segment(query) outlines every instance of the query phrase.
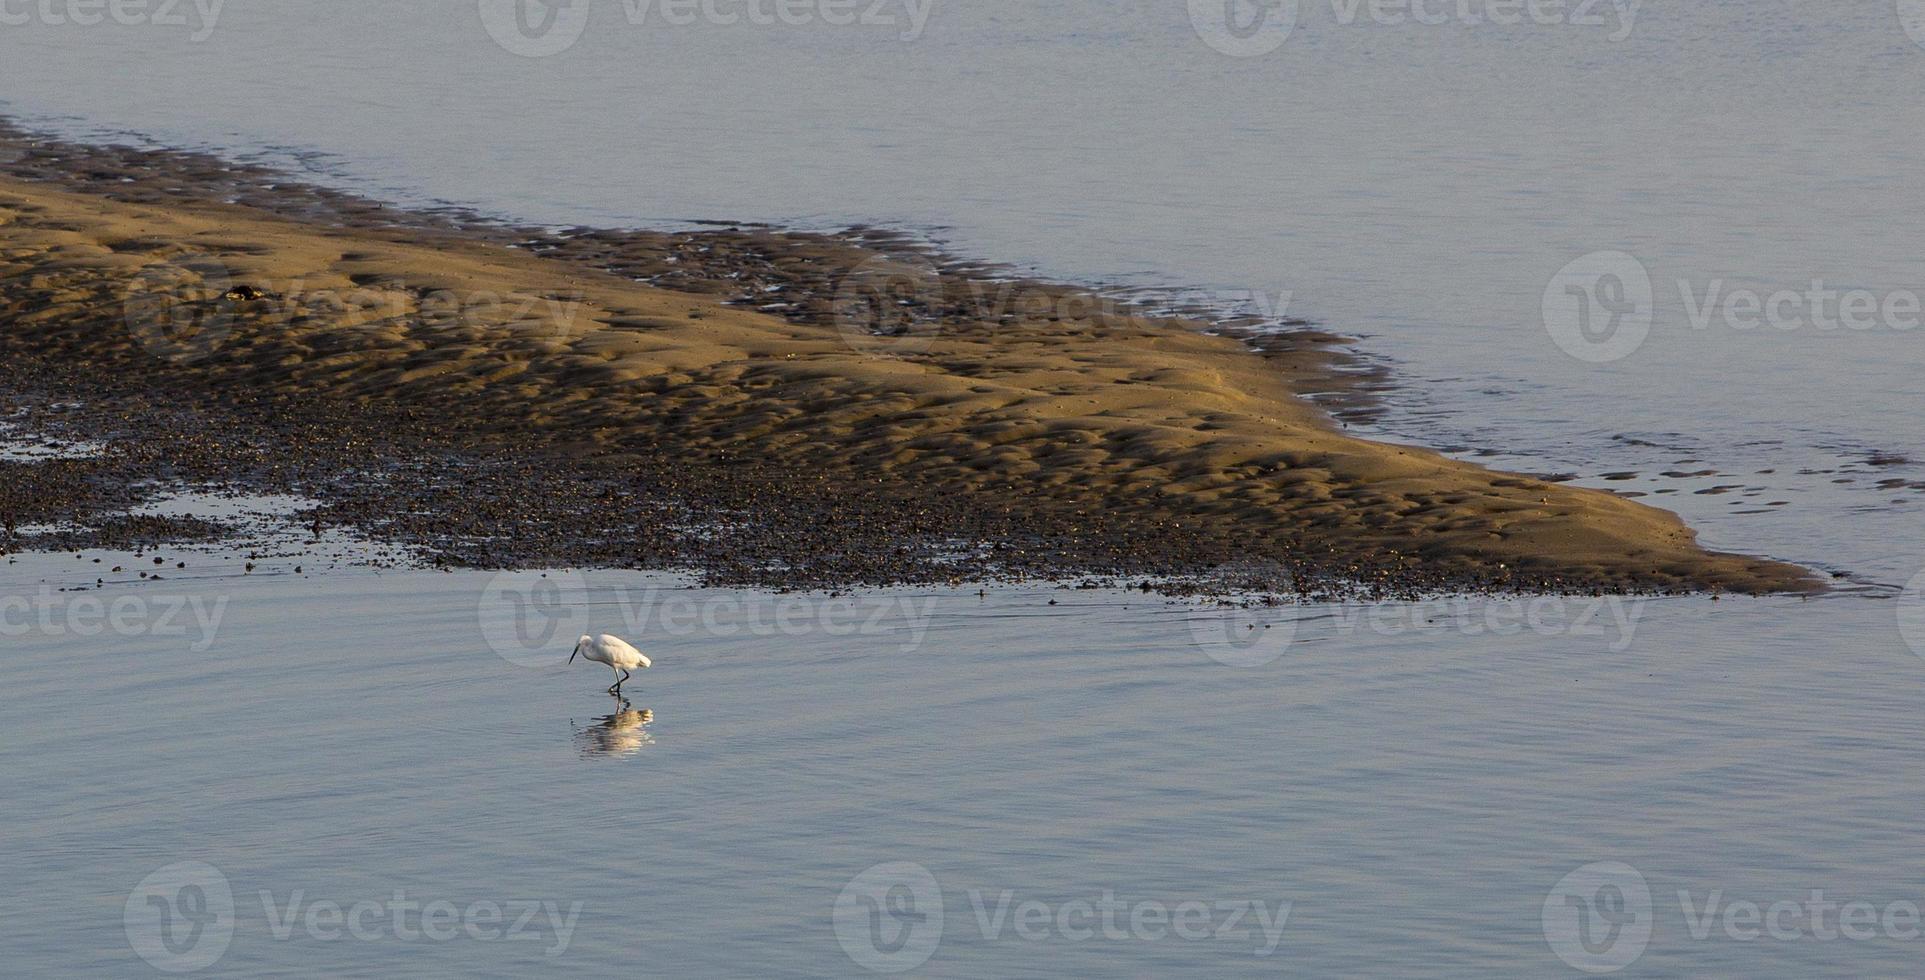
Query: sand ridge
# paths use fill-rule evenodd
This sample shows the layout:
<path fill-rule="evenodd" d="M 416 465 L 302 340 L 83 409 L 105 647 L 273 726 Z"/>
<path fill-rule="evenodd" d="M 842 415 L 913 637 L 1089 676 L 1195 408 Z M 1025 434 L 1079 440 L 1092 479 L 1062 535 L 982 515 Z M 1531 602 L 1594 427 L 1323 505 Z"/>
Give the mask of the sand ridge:
<path fill-rule="evenodd" d="M 1079 513 L 1209 543 L 1218 555 L 1484 587 L 1561 590 L 1807 590 L 1816 586 L 1804 570 L 1766 560 L 1705 552 L 1676 516 L 1612 495 L 1484 469 L 1420 449 L 1350 438 L 1292 389 L 1288 372 L 1232 337 L 1208 335 L 1187 322 L 1060 306 L 999 310 L 995 318 L 939 317 L 896 334 L 847 315 L 830 326 L 734 305 L 718 295 L 659 288 L 579 262 L 464 236 L 319 226 L 233 205 L 131 203 L 0 177 L 0 345 L 164 385 L 196 385 L 281 399 L 403 405 L 467 433 L 601 458 L 633 449 L 714 462 L 745 458 L 844 484 L 884 484 L 1018 513 L 1073 531 Z M 827 253 L 792 257 L 803 264 L 832 261 Z"/>

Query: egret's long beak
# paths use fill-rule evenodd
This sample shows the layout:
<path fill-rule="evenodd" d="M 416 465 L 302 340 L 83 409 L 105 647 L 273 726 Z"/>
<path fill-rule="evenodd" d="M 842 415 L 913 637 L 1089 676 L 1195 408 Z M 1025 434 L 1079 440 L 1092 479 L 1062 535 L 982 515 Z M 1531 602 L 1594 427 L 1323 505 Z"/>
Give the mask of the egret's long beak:
<path fill-rule="evenodd" d="M 568 662 L 571 666 L 573 661 L 578 654 L 581 646 L 582 645 L 578 642 L 574 649 Z"/>

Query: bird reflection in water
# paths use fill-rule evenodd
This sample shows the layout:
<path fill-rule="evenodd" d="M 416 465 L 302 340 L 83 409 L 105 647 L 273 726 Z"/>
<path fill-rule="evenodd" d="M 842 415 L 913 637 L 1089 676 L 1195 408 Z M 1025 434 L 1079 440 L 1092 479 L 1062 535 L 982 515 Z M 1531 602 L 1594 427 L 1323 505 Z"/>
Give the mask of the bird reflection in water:
<path fill-rule="evenodd" d="M 654 742 L 652 735 L 647 731 L 647 727 L 653 720 L 653 712 L 648 708 L 635 709 L 626 698 L 617 697 L 615 713 L 598 718 L 593 725 L 576 725 L 575 740 L 583 758 L 629 756 L 637 753 Z"/>

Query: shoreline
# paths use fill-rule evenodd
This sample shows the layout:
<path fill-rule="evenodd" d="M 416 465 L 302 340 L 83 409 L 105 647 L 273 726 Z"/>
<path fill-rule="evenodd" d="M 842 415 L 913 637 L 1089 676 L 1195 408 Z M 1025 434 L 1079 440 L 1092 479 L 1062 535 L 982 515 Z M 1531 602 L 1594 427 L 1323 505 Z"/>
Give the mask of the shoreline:
<path fill-rule="evenodd" d="M 1130 305 L 1126 300 L 955 260 L 872 228 L 832 236 L 740 225 L 681 233 L 512 227 L 456 211 L 407 212 L 201 155 L 44 141 L 0 126 L 0 406 L 38 430 L 109 445 L 98 463 L 7 463 L 14 488 L 0 494 L 7 527 L 109 518 L 154 477 L 318 498 L 315 522 L 422 549 L 433 565 L 695 567 L 715 582 L 810 587 L 1079 576 L 1158 586 L 1193 576 L 1275 593 L 1399 596 L 1441 592 L 1808 592 L 1823 588 L 1804 568 L 1704 550 L 1676 516 L 1611 494 L 1483 469 L 1420 449 L 1350 438 L 1303 391 L 1330 391 L 1361 412 L 1381 379 L 1339 348 L 1343 338 L 1300 324 L 1262 335 Z"/>

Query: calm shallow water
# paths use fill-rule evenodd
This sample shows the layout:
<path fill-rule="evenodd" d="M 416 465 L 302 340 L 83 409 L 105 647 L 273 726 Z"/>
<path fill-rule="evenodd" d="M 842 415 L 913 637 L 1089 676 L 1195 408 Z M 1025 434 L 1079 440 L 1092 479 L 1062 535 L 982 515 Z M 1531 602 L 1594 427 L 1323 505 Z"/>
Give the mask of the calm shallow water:
<path fill-rule="evenodd" d="M 654 579 L 596 574 L 570 584 L 564 605 L 660 654 L 623 711 L 564 649 L 500 657 L 488 576 L 329 571 L 306 580 L 204 556 L 162 583 L 108 585 L 158 616 L 173 597 L 224 610 L 218 630 L 0 635 L 0 765 L 13 806 L 0 826 L 8 969 L 38 975 L 130 975 L 156 947 L 145 897 L 183 898 L 179 875 L 143 891 L 143 877 L 190 860 L 218 869 L 238 912 L 215 974 L 502 975 L 568 972 L 809 975 L 860 971 L 862 893 L 835 916 L 846 885 L 876 865 L 925 867 L 944 905 L 929 974 L 1567 973 L 1574 938 L 1544 927 L 1544 904 L 1581 899 L 1630 975 L 1840 976 L 1914 971 L 1900 903 L 1925 903 L 1915 836 L 1925 665 L 1899 631 L 1902 610 L 1925 648 L 1925 599 L 1892 596 L 1923 564 L 1919 493 L 1879 482 L 1925 480 L 1920 464 L 1871 465 L 1879 451 L 1925 460 L 1915 411 L 1925 390 L 1925 331 L 1695 328 L 1677 288 L 1925 290 L 1916 225 L 1902 212 L 1920 181 L 1925 56 L 1888 3 L 1647 3 L 1623 42 L 1592 28 L 1341 24 L 1318 2 L 1275 53 L 1230 59 L 1200 42 L 1180 4 L 939 4 L 920 40 L 864 29 L 630 28 L 609 3 L 578 45 L 551 58 L 519 59 L 489 41 L 473 3 L 254 3 L 232 4 L 204 43 L 164 27 L 0 27 L 5 108 L 76 134 L 134 131 L 169 144 L 215 147 L 407 202 L 451 200 L 534 221 L 642 224 L 734 217 L 830 228 L 861 220 L 930 230 L 962 251 L 1088 282 L 1290 293 L 1290 311 L 1357 334 L 1404 379 L 1382 433 L 1626 491 L 1685 513 L 1709 543 L 1848 571 L 1860 585 L 1827 599 L 1653 601 L 1629 630 L 1561 604 L 1512 634 L 1514 606 L 1284 610 L 1246 623 L 1122 593 L 863 593 L 858 626 L 820 600 L 796 610 L 803 627 L 730 633 L 731 617 L 774 615 L 777 598 L 697 591 L 694 628 L 620 613 Z M 569 940 L 494 941 L 275 935 L 278 909 L 390 901 L 583 903 Z M 1609 248 L 1638 257 L 1657 293 L 1650 340 L 1601 366 L 1565 356 L 1543 326 L 1543 293 L 1572 258 Z M 1040 937 L 983 928 L 1005 889 L 1052 912 L 1111 893 L 1132 912 L 1202 903 L 1292 903 L 1274 954 L 1250 917 L 1223 939 Z M 1896 915 L 1869 939 L 1744 940 L 1744 909 L 1696 939 L 1678 890 L 1727 910 L 1824 896 Z M 0 602 L 93 582 L 93 564 L 58 555 L 0 567 Z M 883 875 L 884 938 L 926 939 L 934 908 L 920 878 Z M 1594 861 L 1629 864 L 1651 897 L 1645 946 L 1605 885 L 1642 912 L 1631 878 L 1559 880 Z M 49 593 L 49 609 L 88 621 L 72 594 Z"/>
<path fill-rule="evenodd" d="M 1598 861 L 1626 862 L 1647 882 L 1656 930 L 1626 975 L 1895 976 L 1916 965 L 1918 941 L 1694 938 L 1678 902 L 1804 902 L 1814 888 L 1838 902 L 1925 903 L 1916 748 L 1925 732 L 1925 663 L 1899 640 L 1891 600 L 1658 600 L 1580 622 L 1586 607 L 1469 607 L 1298 608 L 1246 620 L 1125 593 L 1017 589 L 868 593 L 844 602 L 693 589 L 643 574 L 560 575 L 558 648 L 501 645 L 501 581 L 484 574 L 331 572 L 305 578 L 274 562 L 248 576 L 217 556 L 183 555 L 191 567 L 162 582 L 111 585 L 87 596 L 140 598 L 127 621 L 154 623 L 174 595 L 200 601 L 184 628 L 10 638 L 0 670 L 0 763 L 13 803 L 5 823 L 9 967 L 33 975 L 139 975 L 135 949 L 160 950 L 153 921 L 124 925 L 128 899 L 154 871 L 205 861 L 233 894 L 232 934 L 211 975 L 526 975 L 530 973 L 812 976 L 861 972 L 838 939 L 837 898 L 859 873 L 908 861 L 929 871 L 942 903 L 926 975 L 1350 974 L 1545 975 L 1566 971 L 1540 921 L 1544 903 L 1566 873 Z M 1273 953 L 1252 919 L 1218 939 L 1068 937 L 1054 928 L 985 928 L 1004 894 L 1057 911 L 1071 901 L 1159 904 L 1290 903 Z M 417 902 L 581 905 L 565 945 L 536 918 L 530 941 L 402 938 L 388 924 L 395 893 Z M 562 666 L 575 624 L 643 636 L 657 666 L 637 677 L 621 717 L 602 667 Z M 8 596 L 92 580 L 94 565 L 67 556 L 29 558 L 0 572 Z M 362 938 L 307 931 L 306 909 L 372 903 Z M 49 617 L 63 628 L 90 624 L 74 595 L 52 592 Z M 1251 624 L 1270 637 L 1247 649 L 1214 642 Z"/>

